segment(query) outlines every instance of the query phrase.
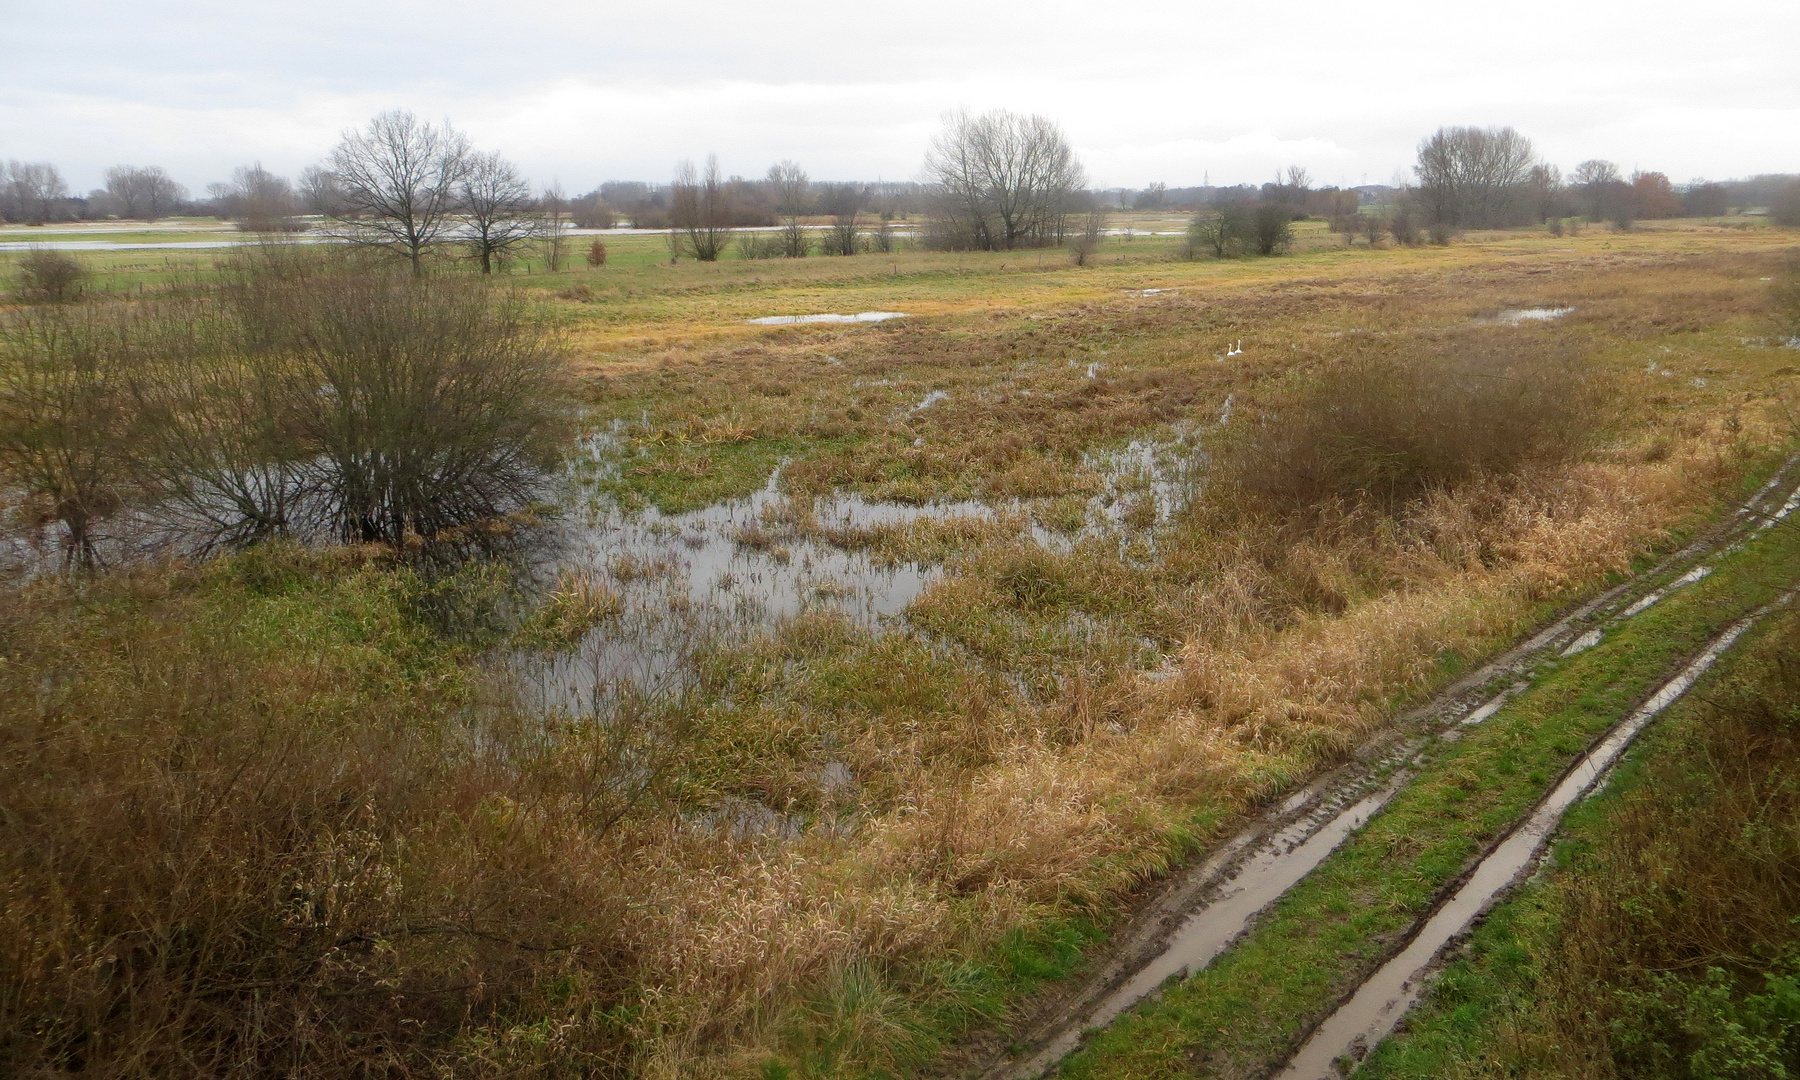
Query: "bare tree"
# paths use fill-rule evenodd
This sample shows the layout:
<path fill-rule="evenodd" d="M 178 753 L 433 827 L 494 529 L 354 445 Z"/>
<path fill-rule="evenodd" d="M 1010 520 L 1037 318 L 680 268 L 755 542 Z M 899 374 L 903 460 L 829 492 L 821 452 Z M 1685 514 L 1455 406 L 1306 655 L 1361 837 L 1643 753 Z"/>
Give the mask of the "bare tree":
<path fill-rule="evenodd" d="M 1144 189 L 1136 194 L 1132 203 L 1133 210 L 1159 210 L 1163 208 L 1167 199 L 1167 186 L 1165 182 L 1158 181 L 1150 184 Z"/>
<path fill-rule="evenodd" d="M 303 227 L 291 219 L 296 206 L 292 185 L 285 177 L 274 175 L 258 162 L 235 169 L 226 196 L 226 209 L 243 230 L 262 233 L 291 231 Z"/>
<path fill-rule="evenodd" d="M 1527 183 L 1533 204 L 1536 220 L 1541 223 L 1560 216 L 1564 203 L 1564 185 L 1560 169 L 1553 165 L 1542 162 L 1531 169 Z"/>
<path fill-rule="evenodd" d="M 1579 189 L 1590 220 L 1597 222 L 1605 220 L 1614 209 L 1625 183 L 1618 166 L 1608 160 L 1590 159 L 1579 164 L 1571 175 L 1572 185 Z"/>
<path fill-rule="evenodd" d="M 859 247 L 860 211 L 865 201 L 865 194 L 859 186 L 852 184 L 829 185 L 821 200 L 822 206 L 834 218 L 826 234 L 824 253 L 830 255 L 855 255 Z"/>
<path fill-rule="evenodd" d="M 106 171 L 106 191 L 117 203 L 124 218 L 153 221 L 167 215 L 185 196 L 185 191 L 159 166 L 141 167 L 117 165 Z"/>
<path fill-rule="evenodd" d="M 14 215 L 27 222 L 39 224 L 63 217 L 64 202 L 69 196 L 69 188 L 55 165 L 45 162 L 31 163 L 12 161 L 7 164 L 4 177 L 6 192 Z"/>
<path fill-rule="evenodd" d="M 1535 162 L 1531 142 L 1512 128 L 1443 127 L 1420 144 L 1416 170 L 1420 183 L 1419 191 L 1432 225 L 1449 228 L 1492 226 L 1506 223 Z"/>
<path fill-rule="evenodd" d="M 412 113 L 398 110 L 379 113 L 363 131 L 346 132 L 330 159 L 341 202 L 333 217 L 342 224 L 342 236 L 354 243 L 393 251 L 408 258 L 415 276 L 423 274 L 423 254 L 453 223 L 457 191 L 471 153 L 466 139 L 447 124 L 441 128 L 417 119 Z"/>
<path fill-rule="evenodd" d="M 1388 221 L 1381 213 L 1368 213 L 1358 215 L 1362 233 L 1371 249 L 1376 248 L 1382 240 L 1388 229 Z"/>
<path fill-rule="evenodd" d="M 1298 165 L 1291 165 L 1282 173 L 1278 173 L 1273 185 L 1265 185 L 1263 192 L 1264 201 L 1285 203 L 1303 208 L 1307 203 L 1311 188 L 1312 179 L 1308 170 Z"/>
<path fill-rule="evenodd" d="M 547 269 L 552 272 L 560 271 L 562 267 L 567 230 L 569 224 L 567 199 L 561 185 L 553 183 L 544 193 L 540 201 L 540 212 L 537 223 L 537 228 Z"/>
<path fill-rule="evenodd" d="M 671 197 L 671 226 L 680 233 L 685 250 L 699 261 L 716 261 L 729 238 L 729 211 L 716 155 L 708 155 L 704 176 L 699 174 L 691 161 L 684 160 L 678 164 Z"/>
<path fill-rule="evenodd" d="M 301 174 L 297 190 L 298 200 L 308 212 L 328 218 L 341 217 L 344 207 L 340 186 L 335 175 L 325 167 L 315 165 L 307 167 Z"/>
<path fill-rule="evenodd" d="M 810 186 L 808 175 L 798 164 L 788 159 L 771 166 L 766 180 L 775 198 L 776 211 L 781 223 L 780 239 L 784 256 L 792 258 L 804 257 L 808 252 L 808 239 L 799 219 L 807 209 Z"/>
<path fill-rule="evenodd" d="M 531 187 L 518 173 L 515 167 L 496 152 L 472 154 L 458 186 L 458 201 L 466 222 L 466 241 L 473 257 L 479 261 L 483 274 L 491 274 L 495 259 L 504 259 L 511 249 L 539 234 L 538 222 L 533 211 Z"/>
<path fill-rule="evenodd" d="M 45 502 L 48 519 L 62 523 L 65 531 L 65 564 L 90 570 L 95 564 L 94 524 L 119 507 L 125 486 L 124 463 L 120 451 L 130 416 L 125 388 L 128 354 L 121 331 L 126 312 L 123 307 L 87 304 L 61 308 L 38 307 L 0 323 L 0 475 Z"/>
<path fill-rule="evenodd" d="M 1770 203 L 1770 218 L 1775 224 L 1785 227 L 1800 226 L 1800 181 L 1790 181 L 1778 188 Z M 1800 304 L 1793 304 L 1793 300 L 1800 299 L 1800 268 L 1789 275 L 1787 294 L 1791 311 L 1800 311 Z"/>
<path fill-rule="evenodd" d="M 1257 205 L 1250 217 L 1251 238 L 1259 254 L 1266 256 L 1274 255 L 1286 250 L 1293 242 L 1292 213 L 1286 204 L 1265 202 Z"/>
<path fill-rule="evenodd" d="M 1084 171 L 1059 126 L 1046 117 L 996 110 L 974 118 L 960 111 L 946 115 L 944 129 L 934 140 L 926 160 L 926 170 L 938 191 L 936 232 L 940 243 L 986 250 L 1009 250 L 1022 245 L 1049 243 L 1061 237 L 1068 197 L 1084 183 Z"/>

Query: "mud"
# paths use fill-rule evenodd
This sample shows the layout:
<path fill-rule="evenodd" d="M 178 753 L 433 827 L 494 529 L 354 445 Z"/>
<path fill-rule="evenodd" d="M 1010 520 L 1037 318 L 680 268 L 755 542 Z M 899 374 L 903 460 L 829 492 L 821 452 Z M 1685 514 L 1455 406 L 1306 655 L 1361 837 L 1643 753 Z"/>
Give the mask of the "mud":
<path fill-rule="evenodd" d="M 1338 1080 L 1391 1030 L 1423 995 L 1438 954 L 1537 863 L 1568 808 L 1606 781 L 1615 764 L 1649 722 L 1681 697 L 1770 607 L 1732 625 L 1578 762 L 1520 826 L 1507 836 L 1475 867 L 1458 890 L 1429 917 L 1406 947 L 1360 986 L 1351 998 L 1319 1026 L 1279 1075 L 1284 1080 Z"/>
<path fill-rule="evenodd" d="M 1527 688 L 1534 672 L 1583 642 L 1598 642 L 1607 628 L 1648 608 L 1667 593 L 1699 579 L 1712 569 L 1700 560 L 1734 546 L 1800 506 L 1800 491 L 1784 492 L 1800 460 L 1797 454 L 1725 522 L 1646 571 L 1585 602 L 1497 658 L 1468 675 L 1364 745 L 1350 764 L 1298 791 L 1222 844 L 1209 859 L 1181 874 L 1149 898 L 1090 977 L 1059 1000 L 1046 1005 L 1024 1039 L 1025 1055 L 990 1062 L 980 1075 L 994 1079 L 1041 1077 L 1078 1045 L 1083 1034 L 1107 1025 L 1136 1003 L 1154 995 L 1168 979 L 1190 976 L 1204 967 L 1388 800 L 1443 745 L 1456 741 L 1467 727 L 1491 718 L 1511 696 Z M 1475 892 L 1487 897 L 1470 910 L 1459 906 L 1441 922 L 1461 927 L 1516 875 L 1517 868 L 1480 893 L 1515 854 L 1496 850 L 1494 863 Z M 1378 1019 L 1405 1012 L 1378 988 L 1369 992 L 1380 1002 L 1357 1013 L 1349 1041 Z M 1695 664 L 1710 664 L 1743 630 L 1728 630 Z M 1602 759 L 1590 755 L 1594 776 L 1600 775 L 1620 751 Z M 1328 1048 L 1327 1064 L 1343 1053 L 1348 1042 Z M 1409 982 L 1423 960 L 1402 972 L 1400 983 Z M 1566 798 L 1570 801 L 1593 786 L 1591 778 Z M 1633 734 L 1656 713 L 1649 712 L 1630 729 Z M 1565 789 L 1560 785 L 1542 805 L 1549 806 Z M 1532 818 L 1514 835 L 1527 835 Z M 1587 758 L 1571 777 L 1590 766 Z"/>

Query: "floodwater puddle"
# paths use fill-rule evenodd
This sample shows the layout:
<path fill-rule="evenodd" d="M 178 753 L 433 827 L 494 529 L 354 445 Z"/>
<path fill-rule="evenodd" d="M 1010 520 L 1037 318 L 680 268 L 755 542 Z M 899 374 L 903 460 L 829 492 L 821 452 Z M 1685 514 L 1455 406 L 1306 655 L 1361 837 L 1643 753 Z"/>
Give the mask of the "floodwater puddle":
<path fill-rule="evenodd" d="M 1567 658 L 1578 654 L 1594 647 L 1599 644 L 1602 639 L 1602 631 L 1596 628 L 1588 631 L 1577 637 L 1559 654 L 1561 658 Z"/>
<path fill-rule="evenodd" d="M 824 323 L 872 323 L 907 317 L 906 313 L 875 311 L 866 311 L 853 314 L 833 314 L 777 315 L 747 319 L 747 323 L 758 325 L 782 325 Z"/>
<path fill-rule="evenodd" d="M 628 461 L 619 430 L 591 436 L 571 471 L 563 511 L 539 564 L 538 577 L 605 598 L 609 611 L 570 650 L 517 655 L 511 664 L 534 703 L 544 708 L 607 713 L 634 695 L 675 693 L 690 685 L 707 651 L 778 630 L 796 617 L 824 613 L 876 632 L 900 626 L 907 606 L 947 572 L 941 562 L 908 562 L 879 540 L 921 523 L 966 520 L 1016 529 L 1020 537 L 1059 551 L 1093 538 L 1115 539 L 1138 557 L 1154 557 L 1156 532 L 1179 514 L 1198 488 L 1203 455 L 1190 428 L 1169 439 L 1140 439 L 1118 449 L 1090 454 L 1086 463 L 1100 476 L 1101 492 L 1089 499 L 1084 522 L 1072 533 L 1035 525 L 1025 504 L 996 505 L 975 501 L 917 504 L 874 501 L 849 492 L 811 499 L 781 492 L 779 467 L 758 492 L 684 513 L 666 514 L 653 507 L 626 509 L 593 488 L 615 480 Z M 925 410 L 949 396 L 933 390 L 912 408 Z"/>
<path fill-rule="evenodd" d="M 265 246 L 270 243 L 281 244 L 310 244 L 331 242 L 325 237 L 285 237 L 277 240 L 257 239 L 221 239 L 215 240 L 123 242 L 100 240 L 60 240 L 20 242 L 12 241 L 0 241 L 0 253 L 15 253 L 37 250 L 74 251 L 182 250 L 215 249 L 254 246 Z"/>
<path fill-rule="evenodd" d="M 1623 610 L 1620 615 L 1621 618 L 1628 618 L 1644 611 L 1658 602 L 1671 592 L 1702 579 L 1712 572 L 1711 565 L 1700 565 L 1672 581 L 1665 587 L 1648 593 Z"/>
<path fill-rule="evenodd" d="M 1102 492 L 1091 499 L 1089 505 L 1090 533 L 1097 527 L 1118 529 L 1122 532 L 1146 532 L 1168 525 L 1185 509 L 1200 489 L 1207 457 L 1198 445 L 1193 424 L 1181 426 L 1171 439 L 1137 439 L 1118 449 L 1087 453 L 1085 463 L 1102 475 Z M 1221 421 L 1228 420 L 1230 407 L 1227 403 Z"/>
<path fill-rule="evenodd" d="M 543 571 L 617 597 L 617 614 L 599 622 L 572 650 L 562 654 L 530 657 L 523 665 L 528 689 L 542 705 L 590 711 L 605 708 L 622 693 L 668 692 L 686 686 L 703 651 L 775 629 L 784 621 L 810 612 L 831 613 L 873 630 L 897 622 L 902 610 L 944 572 L 940 567 L 873 559 L 868 553 L 832 545 L 826 537 L 928 520 L 968 517 L 992 520 L 996 512 L 979 502 L 915 505 L 869 501 L 850 493 L 816 500 L 793 499 L 780 492 L 778 468 L 763 488 L 749 495 L 685 513 L 665 514 L 653 507 L 630 511 L 596 495 L 582 505 L 567 506 Z M 603 435 L 590 441 L 590 475 L 616 475 L 615 439 Z M 577 480 L 568 502 L 581 503 L 583 493 Z"/>
<path fill-rule="evenodd" d="M 1505 309 L 1490 317 L 1481 317 L 1474 320 L 1477 324 L 1519 326 L 1529 322 L 1548 322 L 1560 319 L 1576 310 L 1572 305 L 1565 307 L 1542 307 L 1518 309 Z"/>

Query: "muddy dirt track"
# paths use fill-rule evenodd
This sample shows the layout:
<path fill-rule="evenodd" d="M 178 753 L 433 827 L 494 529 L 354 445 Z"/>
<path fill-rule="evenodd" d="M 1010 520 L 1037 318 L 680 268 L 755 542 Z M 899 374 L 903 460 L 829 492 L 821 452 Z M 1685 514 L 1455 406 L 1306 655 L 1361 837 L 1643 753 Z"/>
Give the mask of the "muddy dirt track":
<path fill-rule="evenodd" d="M 1146 901 L 1087 978 L 1023 1030 L 1023 1056 L 992 1057 L 971 1072 L 988 1080 L 1025 1080 L 1046 1074 L 1079 1045 L 1084 1035 L 1106 1026 L 1174 978 L 1193 975 L 1226 950 L 1270 907 L 1368 821 L 1447 745 L 1497 712 L 1542 666 L 1599 644 L 1612 629 L 1710 573 L 1713 562 L 1800 509 L 1800 455 L 1796 455 L 1735 512 L 1683 548 L 1560 617 L 1528 639 L 1463 678 L 1362 746 L 1351 762 L 1317 779 L 1241 830 L 1204 861 L 1175 876 Z M 1336 1078 L 1341 1057 L 1359 1058 L 1392 1029 L 1419 998 L 1440 953 L 1535 866 L 1566 809 L 1600 784 L 1640 730 L 1684 693 L 1769 607 L 1724 627 L 1640 706 L 1580 755 L 1549 793 L 1483 851 L 1391 948 L 1385 962 L 1312 1031 L 1279 1074 L 1286 1080 Z"/>

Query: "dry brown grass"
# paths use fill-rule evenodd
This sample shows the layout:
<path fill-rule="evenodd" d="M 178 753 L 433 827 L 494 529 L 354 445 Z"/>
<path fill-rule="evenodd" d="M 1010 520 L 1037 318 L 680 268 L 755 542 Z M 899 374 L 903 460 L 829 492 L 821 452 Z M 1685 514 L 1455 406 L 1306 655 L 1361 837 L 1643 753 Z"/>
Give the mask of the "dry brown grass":
<path fill-rule="evenodd" d="M 1575 303 L 1565 334 L 1587 364 L 1622 380 L 1609 435 L 1582 459 L 1520 455 L 1503 475 L 1462 468 L 1380 506 L 1347 505 L 1274 543 L 1253 517 L 1196 519 L 1173 531 L 1153 573 L 1093 545 L 1051 553 L 1022 544 L 1019 522 L 940 524 L 839 536 L 895 559 L 948 557 L 954 570 L 913 608 L 920 635 L 859 636 L 828 619 L 798 619 L 772 641 L 719 658 L 738 699 L 695 702 L 687 803 L 609 800 L 631 752 L 572 722 L 539 739 L 484 707 L 466 669 L 421 638 L 382 573 L 300 565 L 104 583 L 82 597 L 48 587 L 0 610 L 0 794 L 6 814 L 5 1053 L 31 1068 L 80 1055 L 93 1073 L 496 1074 L 620 1071 L 655 1077 L 744 1076 L 775 1055 L 822 1075 L 908 1070 L 929 1057 L 973 967 L 1010 932 L 1083 912 L 1106 918 L 1144 883 L 1245 812 L 1320 767 L 1442 675 L 1445 653 L 1476 657 L 1658 542 L 1780 440 L 1778 353 L 1741 343 L 1765 312 L 1756 259 L 1623 253 L 1327 277 L 1151 302 L 1098 301 L 1042 319 L 1002 315 L 769 339 L 746 353 L 673 351 L 591 386 L 600 407 L 630 421 L 648 465 L 708 474 L 742 448 L 791 437 L 808 453 L 787 474 L 796 493 L 837 485 L 913 500 L 975 494 L 1056 501 L 1097 483 L 1081 452 L 1178 419 L 1213 420 L 1228 392 L 1250 416 L 1359 342 L 1434 340 L 1499 306 Z M 608 598 L 572 580 L 542 616 L 546 643 L 608 616 Z M 755 798 L 816 825 L 801 835 L 732 830 L 702 812 Z M 744 535 L 760 544 L 818 527 L 798 507 Z M 1137 671 L 1137 634 L 1159 634 L 1172 659 L 1156 679 Z M 856 792 L 826 795 L 816 778 L 826 752 L 856 776 Z M 794 690 L 802 675 L 831 685 L 823 704 Z M 1058 620 L 1114 629 L 1058 638 Z M 1021 690 L 1000 661 L 1035 664 Z M 1216 359 L 1224 341 L 1247 336 L 1243 357 Z M 952 397 L 910 412 L 934 388 Z"/>
<path fill-rule="evenodd" d="M 561 765 L 534 739 L 496 727 L 477 739 L 457 721 L 477 688 L 461 670 L 405 639 L 400 601 L 374 569 L 292 554 L 243 557 L 200 575 L 162 571 L 117 576 L 86 587 L 40 584 L 0 606 L 0 779 L 5 792 L 0 878 L 0 1056 L 12 1075 L 416 1075 L 488 1061 L 543 1060 L 544 1043 L 573 1064 L 603 1068 L 619 1060 L 618 1040 L 559 1011 L 617 1001 L 631 968 L 614 852 Z M 548 1028 L 516 1031 L 518 1015 Z"/>
<path fill-rule="evenodd" d="M 842 972 L 873 963 L 904 984 L 906 970 L 930 956 L 980 954 L 1013 927 L 1070 905 L 1098 910 L 1169 865 L 1169 838 L 1183 829 L 1196 805 L 1247 810 L 1338 754 L 1387 717 L 1394 698 L 1430 688 L 1445 652 L 1476 656 L 1523 630 L 1544 599 L 1618 568 L 1736 468 L 1717 428 L 1651 467 L 1582 466 L 1532 477 L 1532 482 L 1435 496 L 1416 511 L 1417 541 L 1391 553 L 1407 582 L 1336 615 L 1308 615 L 1280 630 L 1269 630 L 1243 582 L 1224 581 L 1198 601 L 1214 619 L 1183 655 L 1174 679 L 1116 685 L 1089 705 L 1087 725 L 1039 712 L 1040 727 L 997 739 L 991 765 L 951 776 L 915 774 L 902 807 L 868 822 L 854 840 L 817 839 L 775 856 L 764 853 L 710 868 L 705 888 L 659 895 L 668 908 L 644 946 L 664 949 L 656 969 L 689 971 L 653 1007 L 658 1030 L 685 1033 L 644 1043 L 655 1075 L 733 1074 L 762 1052 L 747 1049 L 781 1041 L 805 998 L 791 996 L 794 986 L 820 986 Z M 1487 566 L 1461 549 L 1473 520 L 1498 557 Z M 754 993 L 745 988 L 743 949 L 757 955 Z M 719 1041 L 744 1045 L 748 1056 L 718 1055 Z M 747 926 L 745 911 L 764 913 Z"/>

